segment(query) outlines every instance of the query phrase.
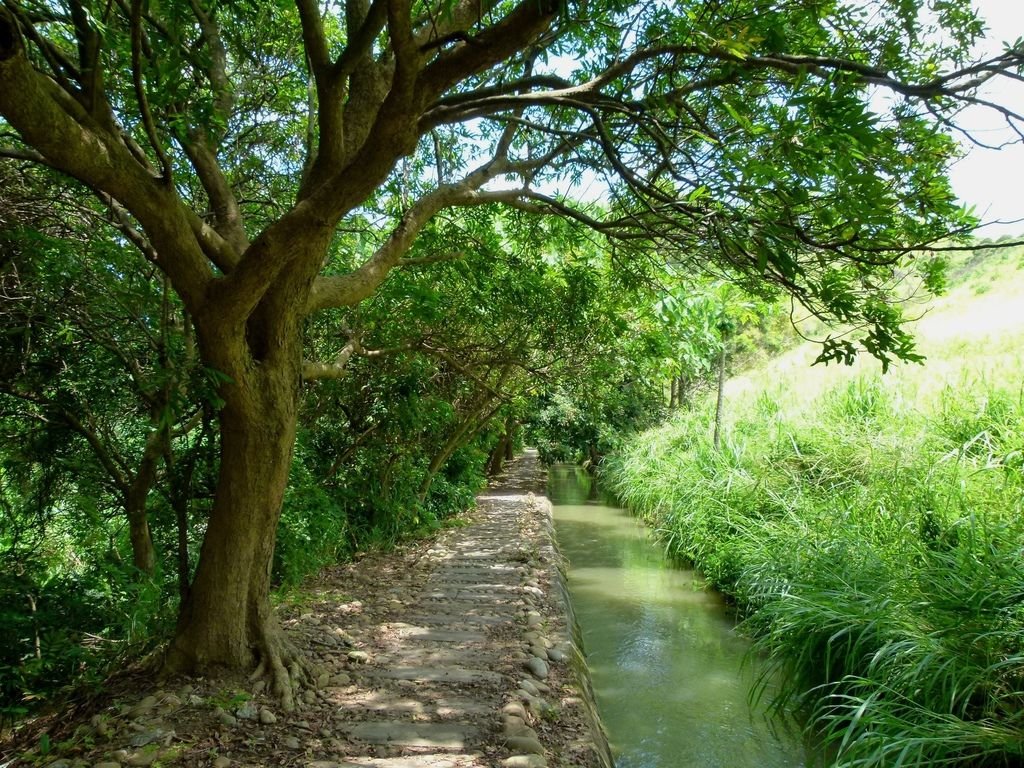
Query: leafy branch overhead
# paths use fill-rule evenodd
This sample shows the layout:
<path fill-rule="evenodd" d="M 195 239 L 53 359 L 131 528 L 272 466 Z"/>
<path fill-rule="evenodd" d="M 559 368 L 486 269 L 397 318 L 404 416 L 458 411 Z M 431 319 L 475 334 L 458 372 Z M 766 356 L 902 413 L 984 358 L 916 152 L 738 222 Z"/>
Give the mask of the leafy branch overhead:
<path fill-rule="evenodd" d="M 650 4 L 562 9 L 542 3 L 348 3 L 342 16 L 305 0 L 293 8 L 266 8 L 257 19 L 232 18 L 229 9 L 192 2 L 159 15 L 137 2 L 93 8 L 77 2 L 60 11 L 46 4 L 13 5 L 3 13 L 4 115 L 42 160 L 78 177 L 125 208 L 139 223 L 183 297 L 197 315 L 208 304 L 244 318 L 294 256 L 270 256 L 299 230 L 322 249 L 339 221 L 373 197 L 401 156 L 413 156 L 431 189 L 393 221 L 391 237 L 347 274 L 320 279 L 310 308 L 351 304 L 369 295 L 409 248 L 429 218 L 447 207 L 501 203 L 534 213 L 569 216 L 638 248 L 724 262 L 784 285 L 829 313 L 812 277 L 838 258 L 851 260 L 867 273 L 915 247 L 968 228 L 940 174 L 955 148 L 940 128 L 986 79 L 1017 76 L 1023 58 L 1019 47 L 976 63 L 962 60 L 979 24 L 961 13 L 952 43 L 924 45 L 915 9 L 884 10 L 872 21 L 866 8 L 798 4 L 770 14 L 749 2 L 722 5 L 713 14 Z M 557 179 L 595 177 L 611 207 L 597 214 L 566 194 L 549 194 Z M 249 203 L 244 194 L 255 176 L 300 179 L 294 202 Z M 479 134 L 448 158 L 426 158 L 437 150 L 428 133 L 455 148 L 467 132 Z M 883 115 L 871 109 L 879 87 L 899 96 Z M 1019 132 L 1022 116 L 993 104 Z M 938 72 L 935 61 L 961 60 L 960 69 Z M 464 170 L 473 154 L 481 157 L 476 169 Z M 304 137 L 302 150 L 285 138 Z M 310 256 L 302 272 L 318 266 Z"/>

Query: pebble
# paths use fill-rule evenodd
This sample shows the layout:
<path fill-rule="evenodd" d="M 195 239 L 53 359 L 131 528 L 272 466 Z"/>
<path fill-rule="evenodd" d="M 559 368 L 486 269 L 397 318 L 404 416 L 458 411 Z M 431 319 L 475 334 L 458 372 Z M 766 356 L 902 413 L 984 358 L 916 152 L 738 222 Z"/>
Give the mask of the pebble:
<path fill-rule="evenodd" d="M 218 756 L 214 761 L 211 768 L 229 768 L 232 761 L 228 757 L 222 756 Z"/>
<path fill-rule="evenodd" d="M 330 631 L 331 637 L 345 645 L 350 647 L 354 645 L 354 638 L 347 632 L 343 629 L 336 627 Z"/>
<path fill-rule="evenodd" d="M 107 737 L 112 734 L 112 730 L 109 724 L 103 716 L 97 714 L 92 717 L 90 721 L 91 725 L 94 727 L 97 734 L 102 737 Z"/>
<path fill-rule="evenodd" d="M 536 716 L 541 718 L 557 712 L 556 708 L 546 700 L 540 697 L 527 700 L 527 705 Z"/>
<path fill-rule="evenodd" d="M 265 707 L 259 710 L 259 721 L 265 725 L 273 724 L 277 722 L 277 717 L 267 708 Z"/>
<path fill-rule="evenodd" d="M 526 666 L 532 674 L 541 679 L 547 679 L 549 672 L 547 662 L 538 656 L 533 656 L 526 662 Z"/>
<path fill-rule="evenodd" d="M 237 725 L 237 719 L 232 715 L 218 706 L 214 711 L 217 720 L 224 725 L 231 727 Z"/>
<path fill-rule="evenodd" d="M 543 747 L 536 738 L 514 736 L 505 738 L 506 744 L 510 750 L 520 753 L 530 754 L 543 755 L 544 751 Z"/>
<path fill-rule="evenodd" d="M 528 679 L 523 679 L 518 682 L 519 687 L 528 693 L 533 696 L 539 695 L 540 691 L 534 682 Z"/>
<path fill-rule="evenodd" d="M 525 721 L 526 715 L 525 709 L 519 701 L 513 701 L 515 702 L 510 702 L 504 705 L 502 709 L 504 715 L 518 717 Z"/>
<path fill-rule="evenodd" d="M 559 649 L 554 648 L 550 648 L 545 652 L 549 660 L 556 663 L 561 663 L 565 661 L 567 657 L 565 652 Z"/>
<path fill-rule="evenodd" d="M 546 760 L 542 755 L 534 754 L 517 755 L 507 758 L 501 762 L 502 768 L 547 768 L 547 764 Z"/>
<path fill-rule="evenodd" d="M 159 754 L 157 749 L 149 749 L 145 750 L 141 750 L 129 756 L 125 762 L 128 766 L 141 767 L 150 766 L 156 761 Z"/>
<path fill-rule="evenodd" d="M 129 740 L 129 744 L 134 747 L 142 747 L 152 743 L 164 737 L 165 733 L 162 729 L 153 729 L 151 730 L 143 730 L 133 735 Z"/>
<path fill-rule="evenodd" d="M 126 715 L 131 718 L 138 717 L 147 714 L 156 706 L 157 702 L 156 696 L 150 695 L 144 698 L 134 706 L 129 709 Z"/>
<path fill-rule="evenodd" d="M 515 737 L 538 739 L 537 733 L 531 728 L 520 718 L 508 718 L 505 722 L 503 729 L 503 734 L 506 738 Z"/>

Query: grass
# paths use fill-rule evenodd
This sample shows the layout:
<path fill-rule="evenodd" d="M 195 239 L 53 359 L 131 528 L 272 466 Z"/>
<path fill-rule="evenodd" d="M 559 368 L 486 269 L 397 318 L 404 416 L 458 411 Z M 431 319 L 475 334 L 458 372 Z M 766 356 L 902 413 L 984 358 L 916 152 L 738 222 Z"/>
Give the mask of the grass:
<path fill-rule="evenodd" d="M 836 766 L 1000 766 L 1024 763 L 1024 361 L 1024 275 L 1016 258 L 996 261 L 992 280 L 975 268 L 917 324 L 928 365 L 904 367 L 883 377 L 866 362 L 851 370 L 800 367 L 814 354 L 800 349 L 730 383 L 728 428 L 720 452 L 710 446 L 712 403 L 703 403 L 660 428 L 641 435 L 607 464 L 605 478 L 621 499 L 652 526 L 674 555 L 698 565 L 711 582 L 734 600 L 775 681 L 774 706 L 800 714 L 823 736 Z"/>

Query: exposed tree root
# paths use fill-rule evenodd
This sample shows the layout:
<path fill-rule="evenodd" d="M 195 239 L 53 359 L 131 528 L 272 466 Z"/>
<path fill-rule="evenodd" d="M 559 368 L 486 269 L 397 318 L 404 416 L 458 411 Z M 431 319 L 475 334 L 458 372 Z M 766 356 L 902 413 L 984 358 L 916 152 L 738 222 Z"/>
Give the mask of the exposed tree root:
<path fill-rule="evenodd" d="M 299 694 L 305 688 L 313 688 L 324 676 L 321 669 L 290 641 L 275 620 L 271 619 L 261 626 L 248 648 L 242 645 L 237 646 L 239 653 L 211 653 L 205 648 L 188 647 L 178 638 L 170 644 L 163 655 L 160 673 L 165 675 L 174 674 L 218 676 L 222 674 L 244 673 L 255 660 L 256 666 L 248 678 L 250 682 L 265 680 L 270 693 L 279 699 L 284 711 L 291 712 L 295 710 Z"/>
<path fill-rule="evenodd" d="M 259 650 L 259 664 L 250 677 L 252 681 L 267 677 L 270 683 L 270 691 L 281 700 L 282 708 L 288 712 L 294 711 L 296 698 L 303 686 L 312 687 L 316 680 L 316 668 L 284 635 L 280 629 L 268 629 L 263 635 Z"/>

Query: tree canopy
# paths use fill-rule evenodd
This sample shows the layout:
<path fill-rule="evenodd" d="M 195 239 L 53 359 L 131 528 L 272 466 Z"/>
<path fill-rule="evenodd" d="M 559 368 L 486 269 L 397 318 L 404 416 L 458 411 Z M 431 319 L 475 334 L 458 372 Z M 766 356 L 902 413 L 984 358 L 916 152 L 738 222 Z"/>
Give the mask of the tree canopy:
<path fill-rule="evenodd" d="M 652 275 L 710 271 L 754 289 L 783 288 L 820 316 L 865 328 L 860 343 L 883 361 L 914 354 L 890 295 L 918 248 L 971 228 L 974 220 L 957 205 L 944 173 L 957 148 L 946 130 L 986 79 L 1021 76 L 1024 49 L 1019 42 L 980 62 L 969 55 L 983 28 L 967 1 L 886 3 L 725 1 L 717 3 L 529 0 L 344 0 L 237 4 L 202 0 L 8 1 L 0 9 L 0 114 L 4 121 L 2 158 L 54 170 L 90 194 L 81 205 L 109 229 L 112 243 L 139 251 L 134 263 L 103 276 L 128 290 L 133 273 L 157 269 L 173 293 L 175 327 L 193 332 L 199 368 L 214 382 L 219 460 L 208 526 L 166 663 L 181 671 L 260 666 L 288 703 L 302 663 L 276 630 L 268 602 L 270 568 L 307 382 L 340 377 L 352 361 L 397 345 L 448 356 L 451 371 L 472 355 L 471 393 L 452 397 L 475 417 L 498 414 L 488 399 L 517 372 L 545 366 L 526 358 L 551 342 L 543 323 L 523 334 L 523 312 L 545 315 L 556 308 L 523 298 L 559 284 L 564 307 L 573 307 L 583 276 L 537 271 L 596 244 L 580 271 L 611 265 L 623 284 L 643 285 Z M 461 263 L 472 275 L 458 305 L 431 307 L 431 288 L 407 275 L 444 275 L 445 262 Z M 826 340 L 822 359 L 850 359 L 856 344 L 846 337 Z M 366 300 L 390 302 L 391 312 L 364 324 Z M 172 424 L 157 407 L 147 429 L 154 435 Z M 1020 132 L 1022 117 L 1003 105 L 990 105 Z M 482 305 L 495 317 L 459 328 Z M 475 422 L 458 439 L 483 429 Z"/>

